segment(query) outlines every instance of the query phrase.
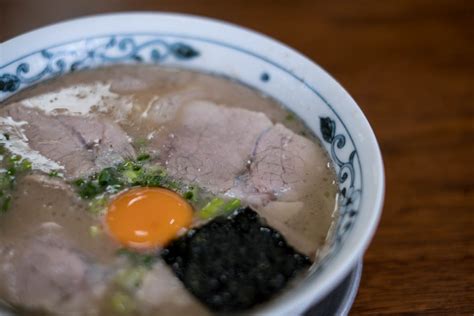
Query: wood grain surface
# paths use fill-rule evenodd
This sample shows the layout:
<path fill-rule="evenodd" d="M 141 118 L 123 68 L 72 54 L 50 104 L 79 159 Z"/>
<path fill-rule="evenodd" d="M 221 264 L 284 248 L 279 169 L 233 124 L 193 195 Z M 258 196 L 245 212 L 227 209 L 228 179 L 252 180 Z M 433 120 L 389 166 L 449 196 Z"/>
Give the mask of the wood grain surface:
<path fill-rule="evenodd" d="M 104 12 L 135 10 L 164 10 L 210 16 L 239 24 L 267 34 L 292 46 L 320 64 L 345 86 L 362 108 L 372 125 L 380 143 L 385 162 L 387 185 L 385 206 L 379 228 L 365 256 L 362 282 L 351 315 L 378 314 L 474 314 L 474 1 L 439 0 L 287 1 L 200 1 L 165 0 L 157 1 L 134 0 L 80 1 L 0 0 L 0 41 L 37 27 L 71 17 Z"/>

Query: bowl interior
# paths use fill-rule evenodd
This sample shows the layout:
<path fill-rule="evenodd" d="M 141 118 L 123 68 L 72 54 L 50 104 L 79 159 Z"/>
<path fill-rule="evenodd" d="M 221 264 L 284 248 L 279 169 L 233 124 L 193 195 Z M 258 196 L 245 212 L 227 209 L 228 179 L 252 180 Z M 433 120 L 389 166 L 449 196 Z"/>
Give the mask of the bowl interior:
<path fill-rule="evenodd" d="M 284 314 L 291 312 L 300 312 L 315 300 L 321 298 L 342 279 L 366 248 L 377 224 L 382 204 L 384 188 L 383 167 L 379 149 L 374 135 L 361 111 L 343 88 L 319 67 L 298 53 L 283 45 L 266 37 L 244 29 L 224 23 L 196 17 L 168 14 L 135 13 L 131 14 L 115 14 L 79 19 L 50 26 L 15 38 L 2 44 L 3 57 L 0 61 L 0 101 L 31 85 L 50 78 L 74 71 L 120 63 L 160 64 L 212 73 L 231 78 L 262 91 L 279 101 L 301 118 L 319 138 L 330 155 L 336 170 L 341 193 L 340 217 L 329 253 L 307 279 L 299 286 L 260 311 Z"/>

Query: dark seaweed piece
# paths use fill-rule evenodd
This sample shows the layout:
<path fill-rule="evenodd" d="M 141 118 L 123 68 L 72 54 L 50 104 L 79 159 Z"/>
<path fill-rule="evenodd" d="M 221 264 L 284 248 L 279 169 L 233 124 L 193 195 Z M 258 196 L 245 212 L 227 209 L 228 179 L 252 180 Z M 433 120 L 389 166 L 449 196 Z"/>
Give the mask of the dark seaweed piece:
<path fill-rule="evenodd" d="M 320 117 L 320 127 L 323 138 L 326 142 L 332 143 L 333 139 L 334 139 L 335 135 L 336 126 L 334 121 L 331 118 L 327 117 Z"/>
<path fill-rule="evenodd" d="M 231 217 L 218 217 L 201 227 L 190 231 L 184 236 L 171 243 L 162 253 L 163 258 L 178 277 L 190 291 L 213 311 L 224 312 L 235 312 L 247 309 L 270 298 L 279 291 L 299 272 L 308 267 L 311 263 L 307 257 L 297 252 L 289 245 L 278 231 L 263 224 L 256 212 L 248 208 L 236 210 Z"/>

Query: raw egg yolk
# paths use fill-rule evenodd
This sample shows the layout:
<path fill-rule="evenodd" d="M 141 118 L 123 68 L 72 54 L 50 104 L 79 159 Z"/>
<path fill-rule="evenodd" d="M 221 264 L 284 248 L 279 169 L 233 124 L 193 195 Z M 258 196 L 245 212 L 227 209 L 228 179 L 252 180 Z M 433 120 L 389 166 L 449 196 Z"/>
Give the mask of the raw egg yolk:
<path fill-rule="evenodd" d="M 170 241 L 177 236 L 180 231 L 189 227 L 192 220 L 192 208 L 182 197 L 175 193 L 166 189 L 160 188 L 135 188 L 127 191 L 119 195 L 113 200 L 109 206 L 106 218 L 106 222 L 109 230 L 113 237 L 126 246 L 138 248 L 149 248 L 159 246 L 164 246 Z"/>

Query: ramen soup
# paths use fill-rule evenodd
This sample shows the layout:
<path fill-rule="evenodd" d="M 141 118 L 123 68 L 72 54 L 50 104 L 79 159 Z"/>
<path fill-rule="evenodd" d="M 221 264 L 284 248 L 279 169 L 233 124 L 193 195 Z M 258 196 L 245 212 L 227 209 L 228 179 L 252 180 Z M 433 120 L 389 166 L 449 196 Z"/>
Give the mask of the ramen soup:
<path fill-rule="evenodd" d="M 327 154 L 309 129 L 296 117 L 270 98 L 231 80 L 189 71 L 151 66 L 115 66 L 74 73 L 37 85 L 3 102 L 0 110 L 0 303 L 12 313 L 34 315 L 111 315 L 201 314 L 250 311 L 298 282 L 321 257 L 331 237 L 331 231 L 337 218 L 337 182 Z"/>

